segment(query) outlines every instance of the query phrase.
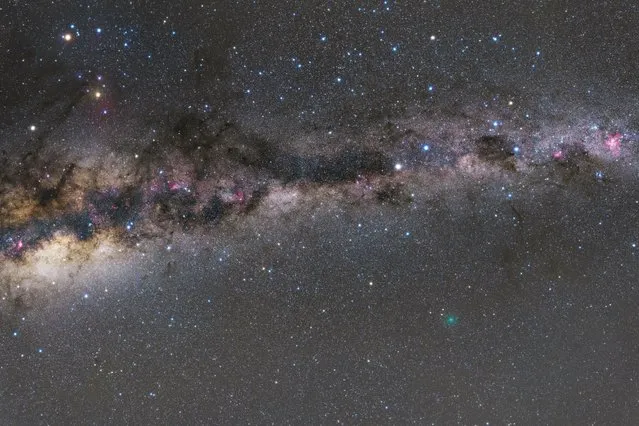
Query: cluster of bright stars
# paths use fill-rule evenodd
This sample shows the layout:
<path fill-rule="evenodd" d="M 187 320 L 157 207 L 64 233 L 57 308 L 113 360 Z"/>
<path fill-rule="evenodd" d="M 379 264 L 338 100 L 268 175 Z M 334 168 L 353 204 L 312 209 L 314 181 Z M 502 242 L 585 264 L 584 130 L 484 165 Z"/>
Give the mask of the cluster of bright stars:
<path fill-rule="evenodd" d="M 73 42 L 76 38 L 80 36 L 80 32 L 74 24 L 69 25 L 70 31 L 65 32 L 61 36 L 64 42 L 69 43 Z M 96 100 L 102 99 L 104 94 L 101 89 L 96 89 L 91 92 L 91 96 Z M 95 28 L 95 33 L 100 36 L 103 32 L 103 29 L 100 27 Z M 35 131 L 37 126 L 31 125 L 29 128 L 30 131 Z M 98 81 L 102 81 L 103 78 L 100 74 L 97 78 Z M 102 113 L 106 114 L 108 110 L 103 110 Z M 104 87 L 104 84 L 101 86 Z"/>
<path fill-rule="evenodd" d="M 431 146 L 429 144 L 425 143 L 421 145 L 421 151 L 427 153 L 425 152 L 429 152 L 431 150 Z M 399 171 L 403 170 L 404 166 L 402 163 L 398 162 L 394 165 L 395 172 L 396 171 L 400 172 Z"/>
<path fill-rule="evenodd" d="M 63 33 L 61 37 L 64 41 L 68 43 L 72 42 L 75 38 L 80 36 L 80 33 L 78 29 L 75 24 L 70 24 L 69 27 L 70 30 Z M 96 27 L 95 32 L 97 35 L 101 35 L 103 33 L 103 29 L 100 27 Z"/>

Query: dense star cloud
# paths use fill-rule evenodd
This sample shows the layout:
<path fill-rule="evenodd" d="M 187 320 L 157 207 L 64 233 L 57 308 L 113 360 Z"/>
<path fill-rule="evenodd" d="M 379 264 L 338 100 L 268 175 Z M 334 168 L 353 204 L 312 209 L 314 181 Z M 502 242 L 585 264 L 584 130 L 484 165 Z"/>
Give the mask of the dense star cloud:
<path fill-rule="evenodd" d="M 363 2 L 78 2 L 13 2 L 0 6 L 0 109 L 0 421 L 4 424 L 134 423 L 139 424 L 313 423 L 445 424 L 636 423 L 638 417 L 639 146 L 637 45 L 639 17 L 636 4 L 623 2 Z"/>

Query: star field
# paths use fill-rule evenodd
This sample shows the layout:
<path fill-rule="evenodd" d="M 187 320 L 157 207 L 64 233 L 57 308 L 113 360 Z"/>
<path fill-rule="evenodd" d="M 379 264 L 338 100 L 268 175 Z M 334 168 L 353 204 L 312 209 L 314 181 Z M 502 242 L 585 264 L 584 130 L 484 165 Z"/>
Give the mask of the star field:
<path fill-rule="evenodd" d="M 515 424 L 635 424 L 639 418 L 639 186 L 636 46 L 639 11 L 632 1 L 606 2 L 362 2 L 217 1 L 211 2 L 12 2 L 0 6 L 0 101 L 0 423 L 5 424 Z"/>

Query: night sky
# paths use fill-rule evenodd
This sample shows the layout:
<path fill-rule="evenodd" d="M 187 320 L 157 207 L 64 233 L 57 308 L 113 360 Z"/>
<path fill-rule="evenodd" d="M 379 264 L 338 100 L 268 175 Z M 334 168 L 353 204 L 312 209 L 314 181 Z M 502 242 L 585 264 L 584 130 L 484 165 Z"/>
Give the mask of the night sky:
<path fill-rule="evenodd" d="M 312 1 L 0 1 L 0 424 L 5 425 L 133 424 L 639 424 L 639 7 L 634 1 L 522 0 L 320 2 Z"/>

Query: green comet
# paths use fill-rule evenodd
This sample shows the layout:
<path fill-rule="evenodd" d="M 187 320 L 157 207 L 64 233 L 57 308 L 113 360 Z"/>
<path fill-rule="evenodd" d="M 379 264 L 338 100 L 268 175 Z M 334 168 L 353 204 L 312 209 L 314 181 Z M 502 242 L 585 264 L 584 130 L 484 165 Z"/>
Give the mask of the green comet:
<path fill-rule="evenodd" d="M 452 314 L 449 314 L 445 316 L 445 325 L 449 327 L 451 327 L 457 325 L 459 321 L 459 319 L 456 315 Z"/>

